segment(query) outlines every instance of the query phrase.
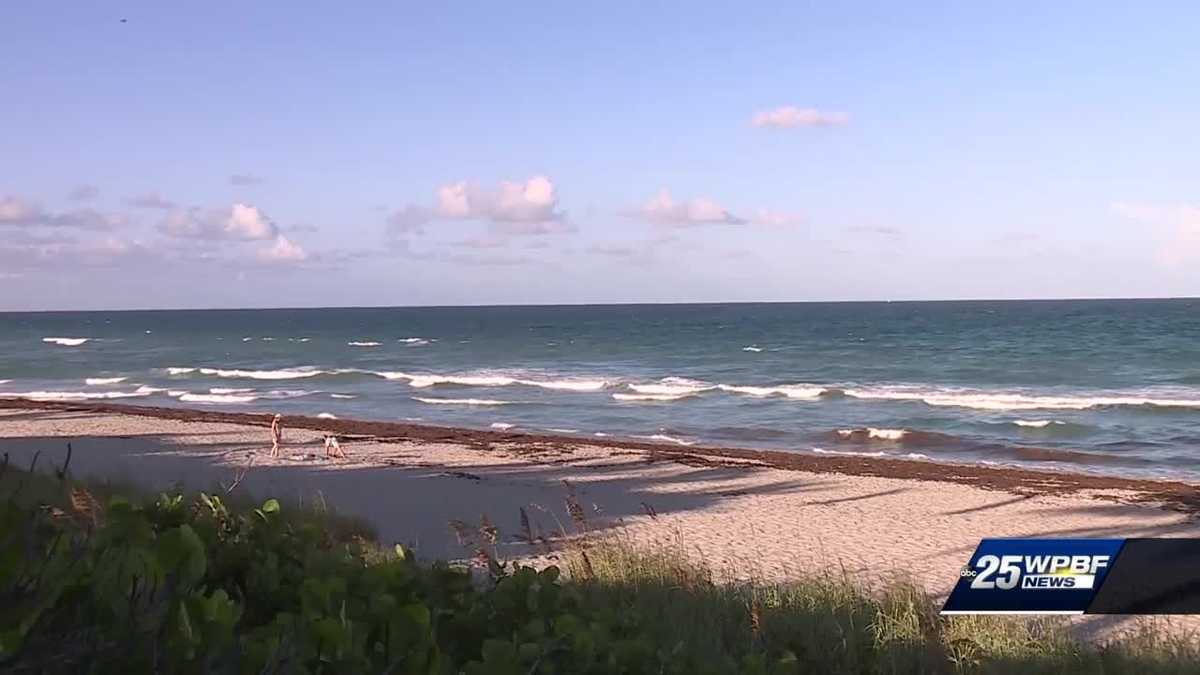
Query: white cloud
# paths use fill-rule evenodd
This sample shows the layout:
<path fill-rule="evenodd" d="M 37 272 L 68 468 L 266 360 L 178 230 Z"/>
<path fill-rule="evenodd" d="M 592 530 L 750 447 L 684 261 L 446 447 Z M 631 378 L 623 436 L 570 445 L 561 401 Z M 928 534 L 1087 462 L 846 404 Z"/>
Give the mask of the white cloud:
<path fill-rule="evenodd" d="M 38 205 L 16 196 L 8 195 L 0 198 L 0 224 L 13 224 L 17 225 L 30 224 L 41 218 L 43 212 Z"/>
<path fill-rule="evenodd" d="M 665 187 L 641 207 L 627 215 L 663 225 L 684 226 L 715 223 L 739 224 L 747 221 L 734 215 L 709 198 L 697 198 L 689 200 L 675 201 Z"/>
<path fill-rule="evenodd" d="M 165 233 L 174 237 L 213 240 L 240 240 L 255 241 L 272 239 L 279 235 L 279 230 L 275 223 L 256 207 L 236 202 L 230 209 L 205 209 L 195 208 L 173 211 L 168 215 L 159 228 Z"/>
<path fill-rule="evenodd" d="M 784 106 L 775 109 L 757 112 L 750 122 L 756 127 L 790 128 L 799 127 L 830 126 L 845 124 L 848 120 L 848 116 L 844 113 L 838 112 L 828 112 L 810 108 L 800 108 L 793 106 Z"/>
<path fill-rule="evenodd" d="M 392 213 L 388 218 L 388 229 L 393 234 L 422 232 L 425 225 L 438 220 L 455 221 L 462 220 L 483 221 L 495 233 L 512 235 L 545 234 L 574 231 L 561 210 L 555 184 L 545 175 L 536 175 L 525 181 L 501 181 L 496 188 L 486 188 L 464 181 L 447 184 L 438 188 L 435 193 L 435 203 L 432 208 L 411 204 Z"/>
<path fill-rule="evenodd" d="M 1155 204 L 1132 202 L 1117 202 L 1112 204 L 1112 209 L 1120 215 L 1155 228 L 1163 240 L 1159 256 L 1161 262 L 1168 266 L 1175 267 L 1194 259 L 1200 259 L 1200 205 L 1180 203 L 1176 204 Z"/>
<path fill-rule="evenodd" d="M 107 214 L 89 208 L 85 208 L 55 213 L 46 210 L 36 203 L 16 196 L 9 195 L 0 198 L 0 225 L 31 227 L 58 227 L 105 231 L 127 224 L 128 219 L 118 214 Z"/>
<path fill-rule="evenodd" d="M 309 258 L 307 252 L 301 247 L 280 234 L 276 236 L 272 246 L 259 250 L 258 255 L 259 259 L 266 262 L 303 262 Z"/>

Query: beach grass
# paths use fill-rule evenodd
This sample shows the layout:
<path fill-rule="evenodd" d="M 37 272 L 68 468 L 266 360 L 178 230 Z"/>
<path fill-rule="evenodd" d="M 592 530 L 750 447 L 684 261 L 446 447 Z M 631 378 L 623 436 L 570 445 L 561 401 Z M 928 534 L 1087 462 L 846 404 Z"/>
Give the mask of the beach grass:
<path fill-rule="evenodd" d="M 785 582 L 750 580 L 717 582 L 712 570 L 681 541 L 649 547 L 617 530 L 571 541 L 561 561 L 568 577 L 596 604 L 625 608 L 647 618 L 646 624 L 662 644 L 684 644 L 705 663 L 724 663 L 735 673 L 739 664 L 796 661 L 804 672 L 918 673 L 923 672 L 991 673 L 1200 673 L 1200 637 L 1147 619 L 1114 639 L 1096 643 L 1079 640 L 1066 617 L 939 616 L 937 602 L 923 589 L 897 575 L 884 584 L 868 584 L 839 569 L 823 571 Z"/>

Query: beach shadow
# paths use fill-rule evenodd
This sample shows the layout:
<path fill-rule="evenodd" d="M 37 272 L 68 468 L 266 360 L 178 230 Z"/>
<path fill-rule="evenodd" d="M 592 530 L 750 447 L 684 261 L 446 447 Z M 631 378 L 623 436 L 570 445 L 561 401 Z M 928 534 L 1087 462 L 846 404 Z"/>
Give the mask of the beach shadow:
<path fill-rule="evenodd" d="M 310 459 L 250 465 L 237 490 L 256 499 L 275 497 L 286 505 L 311 503 L 315 498 L 341 513 L 364 518 L 374 526 L 382 543 L 402 542 L 427 559 L 464 556 L 448 523 L 477 523 L 485 515 L 509 543 L 523 534 L 523 523 L 544 534 L 578 530 L 601 531 L 637 519 L 658 518 L 711 507 L 725 500 L 802 491 L 816 493 L 826 489 L 826 479 L 800 474 L 764 482 L 755 466 L 686 466 L 663 459 L 648 465 L 644 456 L 619 457 L 614 461 L 546 464 L 517 455 L 515 463 L 440 463 L 436 450 L 415 453 L 416 447 L 395 454 L 418 455 L 418 464 L 385 465 L 389 452 L 370 458 L 371 464 L 356 463 L 353 446 L 349 462 L 313 460 L 322 444 L 317 440 L 287 446 L 292 453 L 303 448 Z M 36 451 L 42 451 L 41 468 L 62 464 L 68 441 L 74 449 L 70 473 L 81 478 L 94 478 L 136 485 L 151 491 L 167 489 L 218 490 L 231 483 L 253 450 L 261 462 L 267 451 L 266 443 L 190 443 L 187 434 L 145 434 L 125 437 L 41 437 L 0 439 L 0 452 L 8 452 L 15 466 L 26 466 Z"/>

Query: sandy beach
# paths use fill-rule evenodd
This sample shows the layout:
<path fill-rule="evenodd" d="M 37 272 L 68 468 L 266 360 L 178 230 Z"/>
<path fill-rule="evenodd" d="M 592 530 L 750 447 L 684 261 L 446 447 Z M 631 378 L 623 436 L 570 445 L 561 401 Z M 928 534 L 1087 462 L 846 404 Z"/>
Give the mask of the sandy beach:
<path fill-rule="evenodd" d="M 71 468 L 74 475 L 131 482 L 149 488 L 211 489 L 245 474 L 237 489 L 258 498 L 272 496 L 291 503 L 320 498 L 337 511 L 367 519 L 383 541 L 405 543 L 426 558 L 463 556 L 449 522 L 477 523 L 484 514 L 500 529 L 512 557 L 539 553 L 517 542 L 523 508 L 537 531 L 550 535 L 571 522 L 564 502 L 572 491 L 585 510 L 589 529 L 619 528 L 638 541 L 681 545 L 726 577 L 753 576 L 777 579 L 823 570 L 840 570 L 865 581 L 907 574 L 936 595 L 946 594 L 980 538 L 1047 536 L 1088 537 L 1200 536 L 1192 485 L 1181 483 L 860 458 L 811 457 L 733 449 L 681 448 L 645 443 L 601 443 L 579 439 L 299 417 L 286 419 L 284 457 L 268 458 L 267 415 L 131 407 L 107 404 L 50 404 L 9 400 L 0 403 L 0 448 L 16 466 L 27 465 L 40 450 L 42 467 L 63 462 L 68 441 L 74 450 Z M 339 434 L 350 458 L 325 461 L 321 439 L 326 430 Z"/>

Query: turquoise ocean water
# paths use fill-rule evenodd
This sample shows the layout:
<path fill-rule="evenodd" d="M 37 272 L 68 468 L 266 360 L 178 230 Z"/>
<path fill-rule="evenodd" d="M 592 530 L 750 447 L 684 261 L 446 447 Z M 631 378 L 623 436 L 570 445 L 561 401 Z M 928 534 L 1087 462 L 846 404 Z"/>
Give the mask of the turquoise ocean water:
<path fill-rule="evenodd" d="M 658 439 L 665 442 L 779 449 L 803 453 L 842 453 L 1200 479 L 1200 300 L 1131 300 L 667 305 L 524 307 L 0 313 L 0 395 L 311 414 L 569 434 L 577 437 Z"/>

